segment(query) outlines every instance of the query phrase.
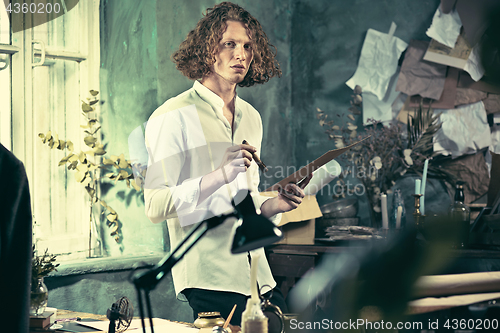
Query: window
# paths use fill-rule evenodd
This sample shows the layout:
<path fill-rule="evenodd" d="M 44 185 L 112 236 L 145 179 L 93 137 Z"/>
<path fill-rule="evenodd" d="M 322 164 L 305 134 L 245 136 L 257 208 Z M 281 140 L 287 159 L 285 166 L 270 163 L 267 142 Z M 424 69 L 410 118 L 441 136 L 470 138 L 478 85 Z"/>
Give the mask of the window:
<path fill-rule="evenodd" d="M 2 111 L 0 121 L 0 139 L 3 145 L 23 161 L 29 179 L 33 213 L 37 225 L 35 235 L 39 250 L 48 248 L 51 253 L 62 254 L 61 259 L 85 258 L 100 250 L 97 234 L 99 219 L 91 219 L 89 203 L 84 188 L 74 180 L 74 173 L 57 164 L 66 153 L 43 145 L 37 133 L 45 133 L 50 130 L 64 140 L 71 140 L 78 152 L 84 137 L 80 126 L 86 121 L 81 112 L 81 100 L 85 100 L 90 89 L 99 90 L 99 0 L 80 1 L 68 10 L 63 0 L 48 0 L 52 4 L 60 3 L 65 14 L 55 18 L 49 14 L 45 17 L 26 14 L 23 19 L 26 25 L 41 19 L 50 21 L 19 32 L 12 32 L 2 1 L 0 23 L 0 69 L 4 58 L 11 64 L 0 72 L 0 107 Z"/>

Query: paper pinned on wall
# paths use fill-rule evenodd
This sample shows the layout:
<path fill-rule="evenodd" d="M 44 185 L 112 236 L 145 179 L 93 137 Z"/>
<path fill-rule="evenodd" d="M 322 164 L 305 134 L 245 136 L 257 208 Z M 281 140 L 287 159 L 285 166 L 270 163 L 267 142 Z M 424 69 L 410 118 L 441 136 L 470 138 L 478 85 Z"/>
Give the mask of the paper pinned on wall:
<path fill-rule="evenodd" d="M 500 125 L 494 124 L 493 125 L 491 128 L 491 144 L 489 148 L 490 151 L 496 154 L 500 154 Z"/>
<path fill-rule="evenodd" d="M 400 93 L 395 90 L 398 78 L 399 72 L 397 72 L 391 77 L 388 88 L 385 95 L 381 101 L 373 93 L 362 91 L 363 103 L 363 122 L 364 126 L 372 124 L 367 120 L 372 118 L 378 121 L 383 122 L 387 122 L 393 120 L 393 114 L 392 105 Z"/>
<path fill-rule="evenodd" d="M 485 71 L 481 63 L 481 61 L 479 53 L 480 44 L 476 44 L 472 49 L 468 59 L 464 67 L 464 71 L 468 72 L 473 80 L 477 82 L 478 81 L 483 77 Z"/>
<path fill-rule="evenodd" d="M 435 13 L 431 25 L 428 29 L 426 33 L 429 37 L 448 47 L 453 48 L 456 42 L 459 35 L 462 24 L 458 13 L 454 8 L 449 14 L 444 14 L 441 10 L 439 5 Z"/>
<path fill-rule="evenodd" d="M 491 136 L 484 134 L 490 132 L 485 109 L 482 101 L 476 103 L 467 105 L 460 106 L 455 109 L 443 110 L 445 109 L 434 109 L 435 114 L 441 113 L 440 120 L 442 127 L 436 134 L 434 140 L 434 152 L 445 155 L 450 155 L 455 158 L 465 154 L 470 154 L 475 153 L 479 150 L 491 146 Z"/>
<path fill-rule="evenodd" d="M 362 88 L 363 92 L 368 92 L 373 94 L 381 101 L 386 94 L 390 81 L 397 69 L 399 57 L 406 48 L 408 44 L 402 40 L 390 34 L 383 33 L 372 29 L 368 29 L 361 52 L 361 54 L 356 72 L 346 83 L 352 90 L 357 84 Z M 392 24 L 390 33 L 395 31 L 395 24 Z"/>

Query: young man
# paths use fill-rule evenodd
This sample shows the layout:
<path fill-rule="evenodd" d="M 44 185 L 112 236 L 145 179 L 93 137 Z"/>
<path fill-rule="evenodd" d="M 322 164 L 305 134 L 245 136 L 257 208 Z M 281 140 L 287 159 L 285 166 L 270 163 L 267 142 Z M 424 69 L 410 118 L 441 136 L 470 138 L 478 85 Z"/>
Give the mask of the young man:
<path fill-rule="evenodd" d="M 266 82 L 281 73 L 270 43 L 259 22 L 240 6 L 225 2 L 209 9 L 173 55 L 177 68 L 186 76 L 195 80 L 193 88 L 167 101 L 153 113 L 147 124 L 146 135 L 149 157 L 145 188 L 146 215 L 155 223 L 167 220 L 171 245 L 173 247 L 186 237 L 193 224 L 215 215 L 220 215 L 232 210 L 231 200 L 238 191 L 247 190 L 251 192 L 256 206 L 264 216 L 278 222 L 279 214 L 296 208 L 301 202 L 304 195 L 302 188 L 294 184 L 288 184 L 285 191 L 273 198 L 258 196 L 259 170 L 252 157 L 253 152 L 259 154 L 262 137 L 262 123 L 259 113 L 249 104 L 236 95 L 236 85 L 243 87 Z M 272 289 L 276 286 L 262 248 L 246 254 L 232 255 L 230 250 L 234 229 L 234 220 L 227 220 L 223 224 L 209 231 L 172 270 L 174 285 L 179 300 L 187 297 L 196 319 L 198 312 L 219 311 L 223 317 L 227 317 L 233 306 L 238 305 L 231 323 L 239 326 L 247 298 L 250 294 L 250 257 L 259 255 L 258 280 L 259 286 L 269 285 Z M 280 292 L 276 289 L 274 303 L 282 308 L 286 306 Z M 243 139 L 252 144 L 242 144 Z"/>

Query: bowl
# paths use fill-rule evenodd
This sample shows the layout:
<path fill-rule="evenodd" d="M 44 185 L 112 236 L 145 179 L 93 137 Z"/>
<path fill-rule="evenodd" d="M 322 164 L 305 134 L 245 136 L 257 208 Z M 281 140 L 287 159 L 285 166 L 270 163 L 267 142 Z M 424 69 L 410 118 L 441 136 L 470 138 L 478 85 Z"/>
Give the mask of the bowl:
<path fill-rule="evenodd" d="M 348 198 L 346 199 L 340 199 L 328 204 L 322 206 L 321 209 L 324 219 L 330 219 L 349 218 L 356 217 L 358 210 L 358 198 Z"/>

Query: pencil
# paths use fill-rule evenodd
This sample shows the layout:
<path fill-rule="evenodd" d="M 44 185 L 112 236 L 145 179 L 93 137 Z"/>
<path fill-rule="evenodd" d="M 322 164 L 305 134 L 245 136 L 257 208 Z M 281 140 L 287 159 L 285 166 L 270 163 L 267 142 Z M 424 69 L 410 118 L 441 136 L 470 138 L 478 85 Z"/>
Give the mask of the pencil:
<path fill-rule="evenodd" d="M 235 304 L 231 312 L 225 322 L 223 326 L 223 328 L 227 328 L 229 324 L 230 320 L 231 320 L 236 308 L 237 304 Z"/>

